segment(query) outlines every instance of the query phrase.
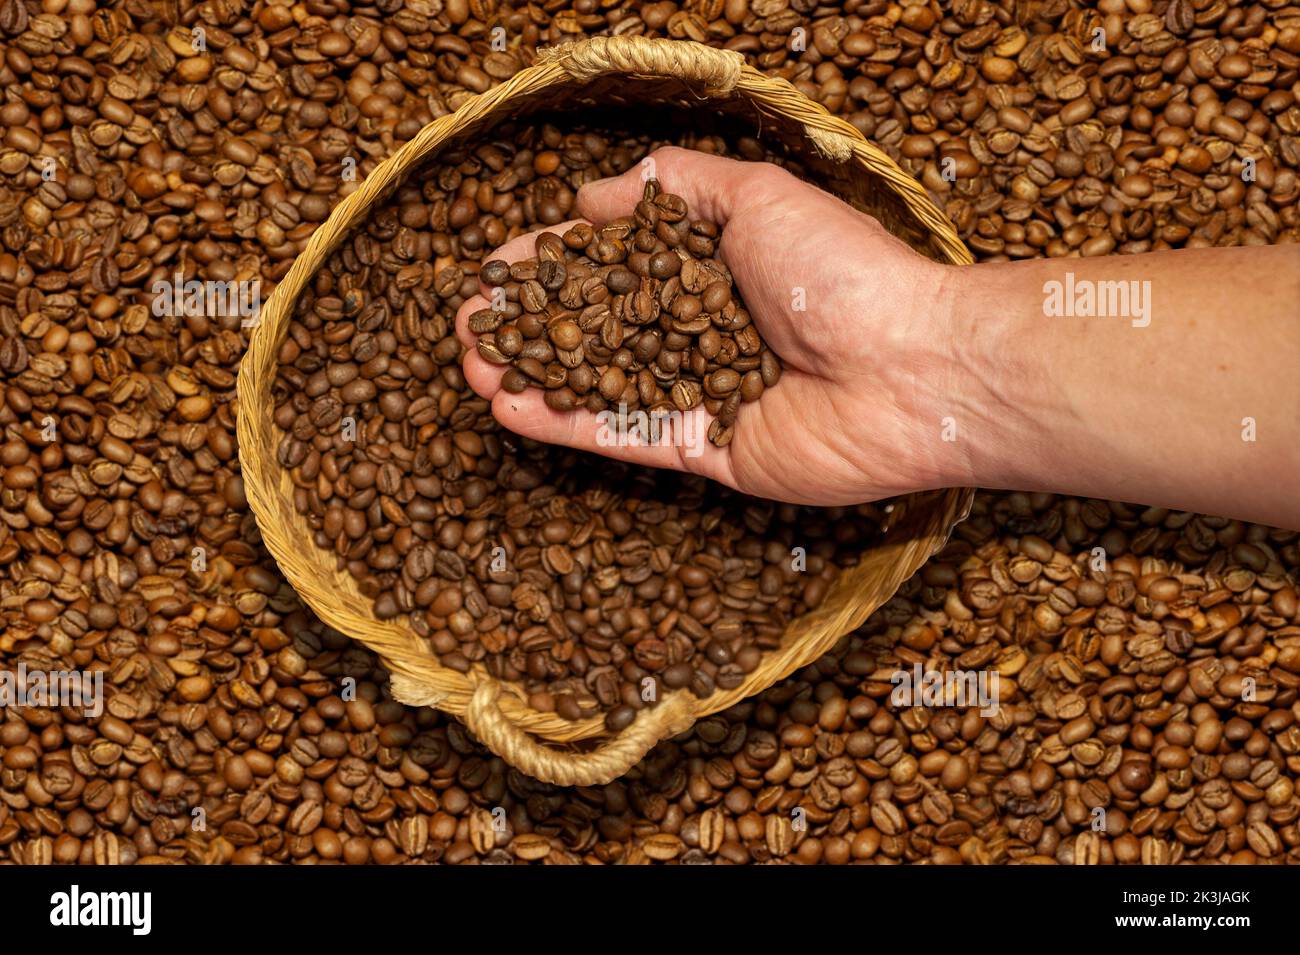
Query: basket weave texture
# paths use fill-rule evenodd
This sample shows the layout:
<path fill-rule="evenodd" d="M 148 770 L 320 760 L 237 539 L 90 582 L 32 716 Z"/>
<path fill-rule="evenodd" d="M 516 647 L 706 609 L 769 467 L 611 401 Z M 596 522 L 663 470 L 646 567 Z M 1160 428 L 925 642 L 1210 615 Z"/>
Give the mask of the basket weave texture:
<path fill-rule="evenodd" d="M 770 78 L 744 63 L 742 55 L 690 42 L 632 37 L 599 37 L 543 50 L 538 63 L 433 122 L 383 162 L 328 216 L 265 304 L 239 372 L 238 448 L 246 493 L 266 545 L 286 577 L 321 620 L 378 653 L 391 673 L 390 692 L 400 703 L 434 706 L 461 719 L 478 740 L 521 772 L 557 785 L 601 785 L 626 773 L 658 742 L 683 732 L 695 721 L 759 692 L 829 651 L 842 636 L 856 628 L 946 542 L 953 526 L 968 514 L 973 491 L 959 488 L 910 495 L 895 501 L 881 541 L 837 577 L 818 608 L 791 622 L 781 642 L 739 686 L 699 699 L 686 690 L 672 691 L 612 737 L 599 716 L 573 722 L 528 707 L 522 688 L 496 680 L 478 663 L 466 674 L 441 666 L 426 641 L 401 619 L 378 621 L 351 575 L 336 568 L 333 553 L 316 548 L 308 521 L 294 509 L 292 480 L 275 458 L 281 433 L 272 421 L 277 358 L 299 295 L 340 244 L 417 168 L 431 162 L 445 148 L 467 142 L 501 122 L 538 110 L 646 103 L 737 114 L 759 123 L 762 136 L 777 139 L 796 155 L 820 185 L 873 216 L 923 254 L 940 261 L 968 265 L 972 259 L 951 225 L 916 182 L 850 125 L 806 98 L 785 80 Z"/>

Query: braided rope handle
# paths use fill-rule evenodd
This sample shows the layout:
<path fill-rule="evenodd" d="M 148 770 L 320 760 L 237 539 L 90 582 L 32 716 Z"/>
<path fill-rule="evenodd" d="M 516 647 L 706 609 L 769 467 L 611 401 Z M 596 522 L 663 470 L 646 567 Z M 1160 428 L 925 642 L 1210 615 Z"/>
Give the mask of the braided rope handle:
<path fill-rule="evenodd" d="M 498 704 L 501 688 L 495 680 L 482 683 L 475 689 L 463 721 L 478 740 L 522 772 L 547 783 L 562 786 L 585 786 L 602 785 L 627 773 L 660 741 L 683 732 L 691 726 L 695 717 L 688 697 L 680 693 L 671 694 L 656 707 L 641 711 L 632 723 L 616 736 L 591 751 L 566 751 L 543 745 L 503 713 Z"/>
<path fill-rule="evenodd" d="M 643 75 L 675 78 L 700 85 L 705 95 L 723 95 L 733 90 L 739 81 L 745 65 L 744 57 L 739 53 L 688 42 L 668 42 L 637 36 L 599 37 L 542 48 L 537 55 L 540 63 L 558 63 L 575 80 L 585 82 L 605 74 Z"/>

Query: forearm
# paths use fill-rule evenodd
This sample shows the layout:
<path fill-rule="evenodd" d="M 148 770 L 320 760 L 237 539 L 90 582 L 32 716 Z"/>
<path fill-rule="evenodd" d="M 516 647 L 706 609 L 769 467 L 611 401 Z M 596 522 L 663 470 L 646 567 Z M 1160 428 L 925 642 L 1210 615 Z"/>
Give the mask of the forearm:
<path fill-rule="evenodd" d="M 966 370 L 989 412 L 970 429 L 971 480 L 983 486 L 1062 492 L 1193 510 L 1292 527 L 1300 523 L 1300 245 L 1264 248 L 1214 249 L 1088 259 L 1053 259 L 972 267 L 962 272 L 963 299 L 952 322 L 968 342 Z"/>

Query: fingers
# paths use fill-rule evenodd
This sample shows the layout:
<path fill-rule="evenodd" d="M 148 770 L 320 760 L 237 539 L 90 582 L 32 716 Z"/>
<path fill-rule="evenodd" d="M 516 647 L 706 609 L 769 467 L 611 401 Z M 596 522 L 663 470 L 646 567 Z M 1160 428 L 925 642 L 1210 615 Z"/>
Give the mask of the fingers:
<path fill-rule="evenodd" d="M 778 168 L 767 164 L 743 162 L 676 147 L 668 147 L 657 150 L 635 167 L 620 176 L 587 184 L 580 189 L 577 198 L 577 209 L 586 219 L 599 224 L 629 214 L 642 197 L 646 178 L 656 178 L 665 192 L 681 196 L 689 207 L 693 218 L 709 220 L 723 227 L 744 203 L 752 199 L 756 176 Z"/>
<path fill-rule="evenodd" d="M 727 484 L 733 482 L 728 455 L 706 439 L 710 420 L 702 407 L 663 418 L 651 429 L 651 421 L 632 412 L 620 416 L 617 410 L 598 416 L 587 411 L 560 412 L 546 406 L 541 390 L 532 389 L 516 394 L 504 391 L 500 383 L 507 367 L 493 364 L 480 357 L 476 345 L 478 337 L 469 330 L 468 319 L 474 312 L 491 306 L 482 283 L 479 293 L 465 302 L 456 314 L 456 334 L 466 348 L 463 369 L 468 384 L 476 393 L 492 402 L 493 416 L 510 431 L 542 442 L 605 455 L 632 464 L 696 473 Z M 536 238 L 547 231 L 561 235 L 581 220 L 572 220 L 511 239 L 484 260 L 500 259 L 512 263 L 534 257 L 536 253 Z M 635 425 L 643 422 L 642 432 Z"/>
<path fill-rule="evenodd" d="M 469 330 L 469 316 L 490 306 L 487 288 L 480 283 L 480 291 L 461 306 L 456 315 L 456 334 L 466 349 L 463 368 L 469 387 L 492 403 L 493 416 L 508 430 L 541 442 L 601 454 L 632 464 L 691 472 L 735 487 L 730 454 L 708 442 L 707 432 L 712 419 L 702 407 L 655 418 L 618 408 L 597 415 L 587 411 L 559 412 L 547 406 L 539 389 L 510 394 L 501 387 L 507 366 L 491 364 L 477 352 L 478 337 Z M 776 168 L 737 162 L 687 150 L 667 148 L 651 155 L 653 173 L 665 189 L 683 197 L 698 217 L 724 224 L 743 201 L 754 200 L 756 170 Z M 584 217 L 514 238 L 483 260 L 499 259 L 511 263 L 535 257 L 537 236 L 546 232 L 562 235 L 580 221 L 601 222 L 628 214 L 642 198 L 644 184 L 639 167 L 620 177 L 584 187 L 578 195 L 578 208 Z"/>
<path fill-rule="evenodd" d="M 546 406 L 541 390 L 530 389 L 517 395 L 499 389 L 492 400 L 492 412 L 497 421 L 515 433 L 542 442 L 600 454 L 631 464 L 695 473 L 734 486 L 729 454 L 707 441 L 707 430 L 711 419 L 699 405 L 686 414 L 674 413 L 655 420 L 635 412 L 620 412 L 616 409 L 597 415 L 585 410 L 560 412 Z"/>

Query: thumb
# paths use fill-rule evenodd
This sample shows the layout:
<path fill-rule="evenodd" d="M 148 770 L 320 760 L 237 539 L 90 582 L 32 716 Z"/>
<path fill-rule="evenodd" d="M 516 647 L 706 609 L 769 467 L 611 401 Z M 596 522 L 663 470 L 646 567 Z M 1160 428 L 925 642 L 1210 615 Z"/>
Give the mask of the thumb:
<path fill-rule="evenodd" d="M 596 181 L 582 186 L 577 195 L 577 208 L 580 215 L 598 226 L 618 217 L 629 215 L 642 198 L 646 179 L 657 179 L 663 191 L 683 197 L 689 207 L 691 218 L 711 221 L 722 226 L 739 211 L 743 204 L 753 200 L 755 180 L 761 172 L 778 169 L 770 164 L 744 162 L 677 147 L 666 147 L 657 150 L 620 176 Z"/>

